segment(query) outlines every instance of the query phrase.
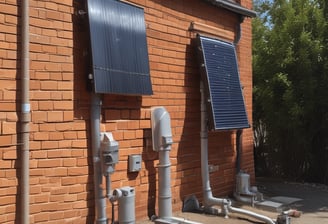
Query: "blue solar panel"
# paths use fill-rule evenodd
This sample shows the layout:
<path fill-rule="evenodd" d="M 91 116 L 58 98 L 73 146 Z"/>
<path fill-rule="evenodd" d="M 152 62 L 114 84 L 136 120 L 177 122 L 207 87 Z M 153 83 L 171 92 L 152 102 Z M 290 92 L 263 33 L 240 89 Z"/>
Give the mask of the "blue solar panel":
<path fill-rule="evenodd" d="M 209 101 L 208 102 L 209 125 L 210 129 L 219 130 L 241 129 L 250 127 L 248 120 L 242 91 L 239 76 L 237 60 L 234 45 L 229 43 L 218 40 L 205 37 L 199 36 L 199 43 L 201 47 L 200 58 L 203 65 L 201 68 L 201 74 Z"/>
<path fill-rule="evenodd" d="M 94 87 L 95 92 L 101 93 L 129 94 L 136 95 L 152 95 L 152 90 L 150 77 L 148 53 L 146 37 L 146 33 L 143 9 L 119 1 L 111 0 L 88 0 L 88 12 L 90 32 L 90 36 L 92 56 Z"/>

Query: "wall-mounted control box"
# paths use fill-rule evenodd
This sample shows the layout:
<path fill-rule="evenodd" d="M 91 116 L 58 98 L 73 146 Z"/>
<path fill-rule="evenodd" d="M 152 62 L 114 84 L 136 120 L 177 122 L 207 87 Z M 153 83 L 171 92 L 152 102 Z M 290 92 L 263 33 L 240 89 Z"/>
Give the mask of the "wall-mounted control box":
<path fill-rule="evenodd" d="M 129 172 L 139 172 L 141 170 L 142 160 L 141 155 L 135 154 L 133 155 L 129 155 L 128 158 L 128 166 Z"/>

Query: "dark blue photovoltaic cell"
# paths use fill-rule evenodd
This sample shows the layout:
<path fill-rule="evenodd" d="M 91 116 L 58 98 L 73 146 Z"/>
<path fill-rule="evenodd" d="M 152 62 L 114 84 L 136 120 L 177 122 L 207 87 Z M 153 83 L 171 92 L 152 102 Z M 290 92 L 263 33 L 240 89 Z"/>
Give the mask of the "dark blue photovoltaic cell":
<path fill-rule="evenodd" d="M 144 14 L 143 9 L 119 1 L 111 0 L 88 0 L 88 11 L 93 68 L 94 86 L 95 92 L 100 93 L 128 94 L 137 95 L 152 95 L 152 90 L 150 76 L 148 54 L 145 27 Z"/>
<path fill-rule="evenodd" d="M 225 130 L 246 128 L 250 127 L 248 120 L 242 91 L 239 76 L 237 60 L 234 45 L 221 41 L 205 37 L 199 36 L 199 41 L 202 49 L 201 56 L 204 66 L 202 70 L 202 78 L 206 89 L 207 95 L 210 100 L 209 107 L 211 110 L 209 113 L 210 127 L 215 130 Z"/>

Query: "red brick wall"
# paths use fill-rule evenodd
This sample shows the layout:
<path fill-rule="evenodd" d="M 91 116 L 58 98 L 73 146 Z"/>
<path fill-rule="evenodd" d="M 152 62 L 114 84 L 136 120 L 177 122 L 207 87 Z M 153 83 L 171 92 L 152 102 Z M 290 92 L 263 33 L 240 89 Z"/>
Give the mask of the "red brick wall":
<path fill-rule="evenodd" d="M 180 210 L 184 196 L 195 194 L 202 201 L 202 196 L 200 172 L 200 102 L 198 65 L 195 55 L 195 47 L 192 41 L 196 34 L 189 30 L 190 23 L 194 21 L 234 33 L 238 19 L 236 15 L 199 0 L 179 1 L 135 0 L 131 2 L 144 7 L 147 30 L 147 37 L 153 92 L 153 96 L 125 96 L 103 95 L 102 120 L 101 130 L 111 132 L 120 145 L 120 160 L 112 177 L 112 187 L 133 186 L 136 190 L 136 215 L 138 220 L 145 219 L 156 212 L 157 169 L 158 155 L 151 149 L 150 110 L 151 106 L 165 106 L 170 113 L 174 144 L 170 155 L 172 166 L 172 201 L 174 210 Z M 87 33 L 82 23 L 73 15 L 78 1 L 65 0 L 37 1 L 30 2 L 30 84 L 31 110 L 30 159 L 30 219 L 31 223 L 74 223 L 91 223 L 94 217 L 93 182 L 89 119 L 90 94 L 86 91 L 85 68 L 88 59 L 84 56 Z M 15 0 L 5 0 L 0 6 L 0 106 L 0 223 L 13 223 L 19 220 L 20 188 L 19 124 L 18 120 L 20 104 L 20 33 L 19 16 L 20 8 Z M 219 166 L 219 171 L 211 173 L 212 190 L 215 196 L 226 196 L 232 192 L 235 180 L 235 134 L 231 132 L 209 133 L 209 142 L 210 164 Z M 237 49 L 241 76 L 250 122 L 252 118 L 251 20 L 246 19 L 242 25 L 242 37 Z M 244 130 L 242 168 L 254 175 L 252 129 Z M 138 173 L 127 173 L 127 159 L 129 154 L 142 154 L 142 170 Z M 250 7 L 250 1 L 246 0 L 241 3 Z M 110 218 L 110 204 L 108 204 L 108 215 Z"/>

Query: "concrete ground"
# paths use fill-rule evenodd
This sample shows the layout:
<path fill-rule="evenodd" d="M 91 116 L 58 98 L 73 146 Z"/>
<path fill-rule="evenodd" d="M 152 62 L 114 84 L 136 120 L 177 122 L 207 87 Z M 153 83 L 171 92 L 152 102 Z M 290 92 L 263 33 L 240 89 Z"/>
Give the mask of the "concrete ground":
<path fill-rule="evenodd" d="M 303 199 L 287 206 L 302 212 L 302 214 L 299 218 L 293 217 L 291 219 L 291 224 L 328 224 L 328 186 L 324 185 L 301 183 L 288 182 L 286 181 L 261 178 L 258 177 L 256 185 L 261 193 L 264 193 L 265 198 L 277 196 L 283 196 Z M 223 217 L 203 214 L 187 213 L 178 212 L 173 215 L 177 217 L 188 220 L 205 224 L 212 224 L 216 223 L 229 224 L 259 224 L 264 222 L 242 215 L 231 213 L 227 220 Z M 279 214 L 279 213 L 251 207 L 252 206 L 242 205 L 240 207 L 269 217 L 275 220 Z M 140 224 L 149 224 L 153 222 L 148 220 L 137 222 Z"/>

